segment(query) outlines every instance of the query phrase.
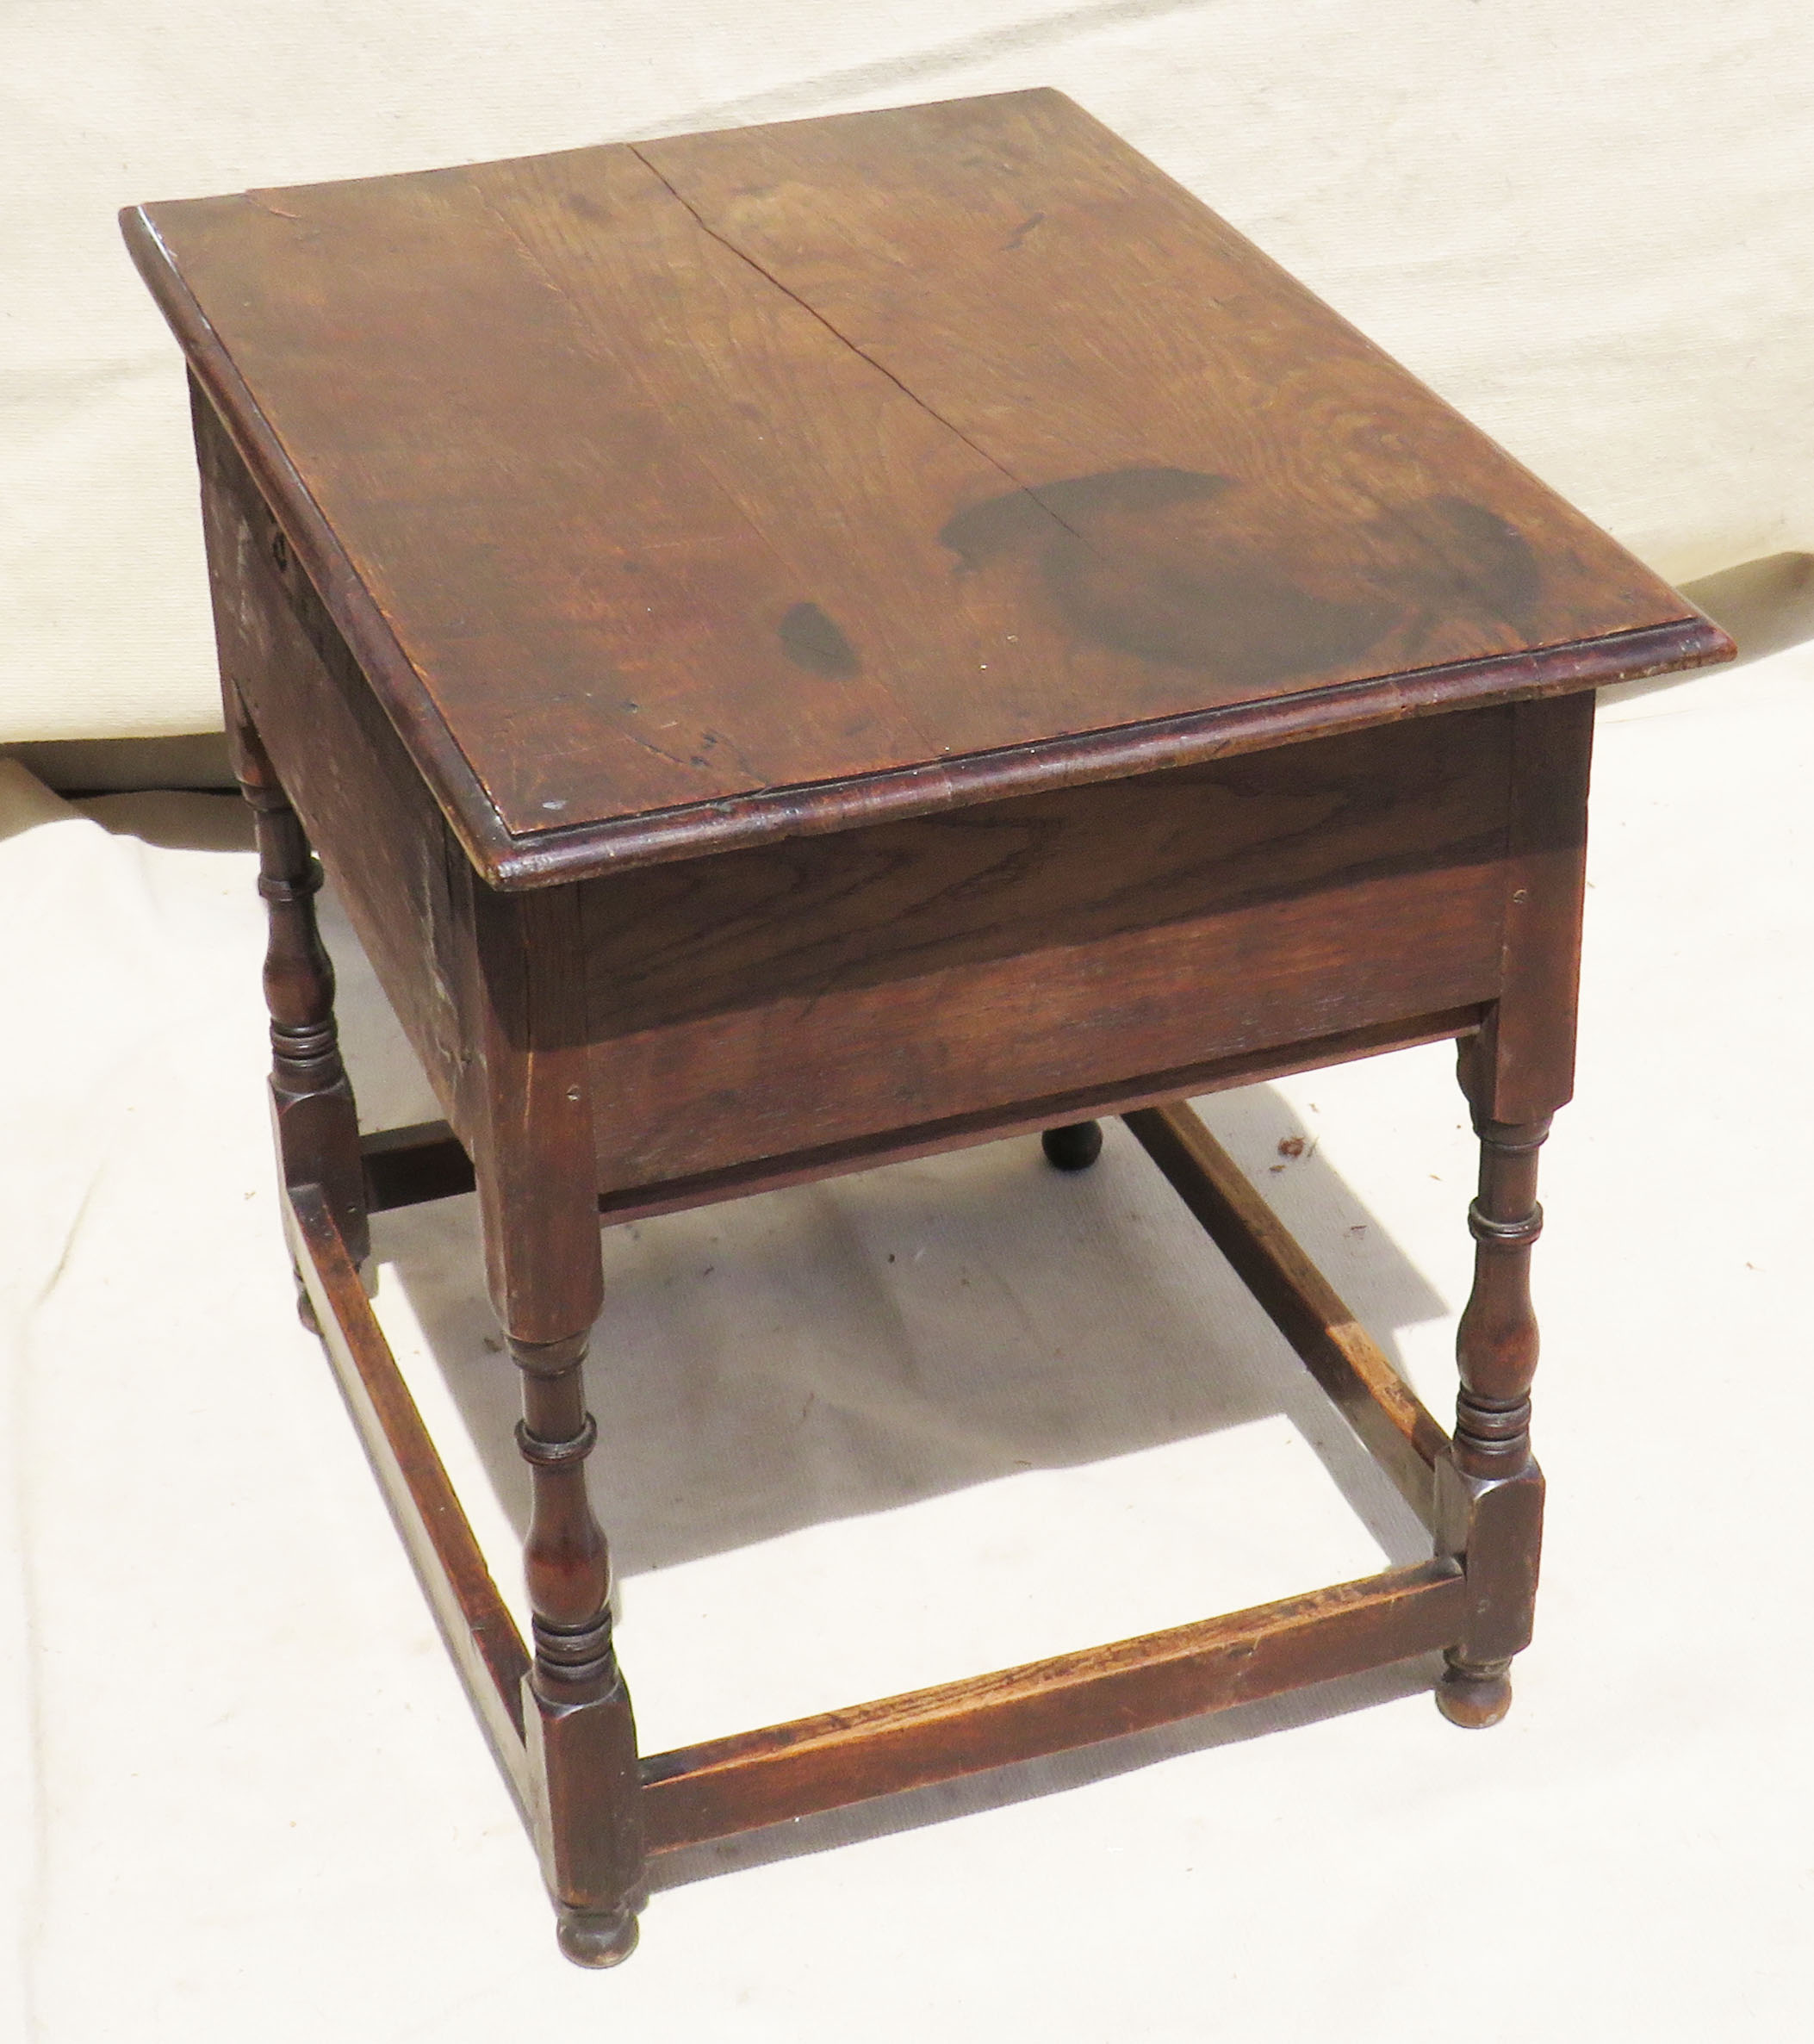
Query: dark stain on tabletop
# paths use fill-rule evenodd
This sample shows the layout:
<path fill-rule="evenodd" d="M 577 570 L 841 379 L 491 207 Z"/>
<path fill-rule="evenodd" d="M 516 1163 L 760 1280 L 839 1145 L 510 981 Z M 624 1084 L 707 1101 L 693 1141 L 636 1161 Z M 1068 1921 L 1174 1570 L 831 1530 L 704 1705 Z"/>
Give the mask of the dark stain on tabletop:
<path fill-rule="evenodd" d="M 1421 544 L 1420 559 L 1407 566 L 1407 581 L 1430 608 L 1460 608 L 1496 616 L 1527 635 L 1536 628 L 1542 591 L 1542 571 L 1530 544 L 1504 518 L 1464 498 L 1440 494 L 1400 509 L 1394 515 Z"/>
<path fill-rule="evenodd" d="M 815 603 L 804 601 L 793 605 L 780 619 L 778 634 L 782 650 L 797 666 L 829 679 L 849 680 L 861 674 L 861 664 L 853 647 L 834 619 Z"/>
<path fill-rule="evenodd" d="M 1506 521 L 1462 498 L 1436 494 L 1282 543 L 1278 507 L 1260 490 L 1227 475 L 1156 465 L 1126 468 L 1007 492 L 956 513 L 938 534 L 966 575 L 1017 562 L 1072 637 L 1155 665 L 1191 668 L 1245 690 L 1356 663 L 1390 632 L 1426 620 L 1467 615 L 1525 631 L 1541 595 L 1541 569 L 1525 541 Z"/>
<path fill-rule="evenodd" d="M 1215 499 L 1233 486 L 1227 477 L 1173 468 L 1155 466 L 1131 468 L 1062 481 L 1032 490 L 1021 488 L 985 500 L 955 514 L 940 531 L 940 542 L 959 556 L 961 567 L 968 571 L 1028 544 L 1053 538 L 1056 526 L 1074 538 L 1083 537 L 1083 527 L 1106 514 L 1148 514 Z"/>
<path fill-rule="evenodd" d="M 1140 466 L 1074 478 L 995 497 L 958 513 L 941 529 L 941 542 L 959 556 L 960 571 L 974 572 L 1004 557 L 1023 557 L 1033 568 L 1072 635 L 1154 664 L 1205 669 L 1226 685 L 1253 686 L 1352 659 L 1382 636 L 1393 619 L 1388 603 L 1339 600 L 1301 587 L 1223 507 L 1240 487 L 1228 476 L 1164 466 Z"/>

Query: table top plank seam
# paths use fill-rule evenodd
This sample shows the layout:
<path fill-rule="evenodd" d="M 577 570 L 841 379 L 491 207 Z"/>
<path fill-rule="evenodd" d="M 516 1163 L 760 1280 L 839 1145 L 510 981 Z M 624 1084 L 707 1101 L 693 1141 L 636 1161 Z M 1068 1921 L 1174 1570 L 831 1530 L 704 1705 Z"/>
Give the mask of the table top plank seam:
<path fill-rule="evenodd" d="M 977 454 L 1070 537 L 1090 547 L 1090 537 L 1071 524 L 1041 498 L 1037 488 L 1026 481 L 991 450 L 947 416 L 893 370 L 842 331 L 827 314 L 712 224 L 639 146 L 629 144 L 630 152 L 643 163 L 704 233 L 816 320 L 844 347 L 891 384 L 929 416 Z"/>
<path fill-rule="evenodd" d="M 1000 473 L 1007 472 L 935 413 L 887 371 L 851 345 L 812 308 L 713 229 L 639 150 L 625 149 L 677 207 L 698 233 L 720 248 L 744 270 L 761 277 L 849 351 Z M 564 308 L 577 345 L 597 359 L 597 350 L 583 309 L 548 268 L 541 254 L 476 177 L 468 175 L 463 182 L 542 284 Z M 789 582 L 798 580 L 793 562 L 722 476 L 705 447 L 674 450 L 701 478 Z M 929 757 L 939 754 L 938 741 L 919 724 L 910 705 L 881 673 L 863 677 L 885 693 L 899 718 Z M 663 749 L 629 724 L 615 724 L 614 733 L 676 767 L 685 767 L 686 760 Z M 749 792 L 756 795 L 776 786 L 733 742 L 727 747 L 752 784 Z M 661 409 L 662 395 L 639 374 L 636 378 L 654 412 Z M 507 834 L 502 804 L 486 791 Z M 488 166 L 465 166 L 468 172 Z"/>

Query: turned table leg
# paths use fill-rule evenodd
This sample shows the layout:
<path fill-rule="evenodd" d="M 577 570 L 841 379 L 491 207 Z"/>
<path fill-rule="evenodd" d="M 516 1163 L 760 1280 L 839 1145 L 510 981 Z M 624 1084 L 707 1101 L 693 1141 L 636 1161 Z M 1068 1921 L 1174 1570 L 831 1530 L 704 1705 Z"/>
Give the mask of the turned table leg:
<path fill-rule="evenodd" d="M 284 1184 L 320 1187 L 355 1266 L 369 1256 L 369 1226 L 356 1105 L 339 1051 L 334 1010 L 335 982 L 332 966 L 320 935 L 314 901 L 323 878 L 301 823 L 289 803 L 248 715 L 234 692 L 228 696 L 228 732 L 236 776 L 253 813 L 260 868 L 258 887 L 267 905 L 268 943 L 263 974 L 273 1058 L 270 1089 L 275 1137 Z M 298 1271 L 298 1307 L 305 1324 L 316 1332 L 314 1311 Z"/>
<path fill-rule="evenodd" d="M 523 1688 L 532 1825 L 563 1953 L 582 1966 L 613 1966 L 634 1949 L 644 1889 L 642 1809 L 636 1725 L 612 1643 L 606 1540 L 589 1504 L 584 1469 L 597 1429 L 586 1408 L 582 1370 L 591 1326 L 603 1301 L 603 1277 L 577 901 L 572 888 L 505 897 L 469 879 L 460 911 L 471 930 L 463 991 L 475 1049 L 466 1103 L 492 1299 L 522 1378 L 523 1416 L 516 1442 L 529 1467 L 533 1501 L 524 1560 L 532 1618 L 533 1660 Z"/>
<path fill-rule="evenodd" d="M 629 1696 L 612 1645 L 610 1565 L 605 1537 L 587 1499 L 584 1465 L 596 1437 L 596 1424 L 585 1408 L 582 1375 L 585 1336 L 543 1345 L 512 1339 L 510 1350 L 523 1375 L 524 1414 L 516 1439 L 532 1476 L 532 1515 L 524 1556 L 532 1618 L 534 1659 L 527 1686 L 526 1731 L 540 1807 L 534 1812 L 546 1879 L 557 1910 L 557 1939 L 565 1955 L 582 1965 L 608 1966 L 628 1956 L 637 1941 L 642 1880 L 642 1843 L 636 1733 Z"/>
<path fill-rule="evenodd" d="M 1539 1348 L 1529 1287 L 1530 1253 L 1543 1225 L 1536 1195 L 1538 1154 L 1554 1115 L 1572 1096 L 1594 698 L 1588 693 L 1515 705 L 1500 994 L 1476 1034 L 1461 1040 L 1458 1075 L 1481 1145 L 1479 1188 L 1469 1215 L 1476 1248 L 1474 1286 L 1457 1333 L 1460 1384 L 1453 1445 L 1435 1465 L 1438 1550 L 1462 1560 L 1469 1592 L 1467 1625 L 1449 1651 L 1437 1702 L 1455 1724 L 1474 1728 L 1498 1723 L 1511 1705 L 1510 1662 L 1531 1638 L 1544 1505 L 1544 1478 L 1530 1451 L 1530 1393 Z"/>
<path fill-rule="evenodd" d="M 1457 1352 L 1461 1380 L 1452 1450 L 1437 1466 L 1438 1548 L 1464 1561 L 1470 1594 L 1468 1631 L 1447 1653 L 1437 1703 L 1450 1721 L 1471 1729 L 1495 1724 L 1510 1708 L 1510 1661 L 1531 1639 L 1540 1552 L 1544 1479 L 1531 1452 L 1531 1389 L 1538 1357 L 1538 1331 L 1528 1288 L 1531 1251 L 1543 1227 L 1536 1191 L 1538 1153 L 1550 1128 L 1550 1116 L 1519 1124 L 1488 1121 L 1475 1110 L 1475 1125 L 1482 1146 L 1478 1192 L 1468 1212 L 1475 1246 L 1475 1283 L 1457 1329 Z M 1461 1077 L 1472 1104 L 1474 1047 L 1464 1045 Z"/>

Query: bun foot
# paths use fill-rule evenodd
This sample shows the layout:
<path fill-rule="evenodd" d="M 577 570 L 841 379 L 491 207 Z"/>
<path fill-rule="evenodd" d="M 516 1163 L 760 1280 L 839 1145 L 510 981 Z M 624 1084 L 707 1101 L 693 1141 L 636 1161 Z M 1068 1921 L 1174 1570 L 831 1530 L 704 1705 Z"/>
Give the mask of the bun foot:
<path fill-rule="evenodd" d="M 639 1926 L 637 1913 L 629 1908 L 605 1915 L 561 1909 L 557 1913 L 556 1940 L 562 1954 L 575 1964 L 599 1970 L 615 1966 L 630 1957 L 638 1943 Z"/>
<path fill-rule="evenodd" d="M 1103 1139 L 1101 1125 L 1094 1120 L 1045 1130 L 1041 1136 L 1042 1149 L 1048 1162 L 1061 1171 L 1074 1172 L 1087 1169 L 1096 1162 L 1102 1151 Z"/>
<path fill-rule="evenodd" d="M 577 1965 L 599 1969 L 613 1966 L 629 1958 L 637 1947 L 639 1935 L 638 1917 L 633 1910 L 626 1909 L 604 1915 L 562 1909 L 557 1913 L 556 1940 L 562 1954 Z"/>
<path fill-rule="evenodd" d="M 1508 1674 L 1509 1662 L 1470 1665 L 1450 1659 L 1435 1693 L 1438 1709 L 1451 1723 L 1464 1729 L 1486 1729 L 1500 1722 L 1509 1712 L 1513 1693 Z"/>

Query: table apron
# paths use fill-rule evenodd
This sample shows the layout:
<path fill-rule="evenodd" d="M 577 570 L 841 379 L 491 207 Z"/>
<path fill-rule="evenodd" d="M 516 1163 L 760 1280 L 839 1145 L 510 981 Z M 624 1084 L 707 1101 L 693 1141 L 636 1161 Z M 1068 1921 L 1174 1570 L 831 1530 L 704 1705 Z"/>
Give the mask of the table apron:
<path fill-rule="evenodd" d="M 966 1117 L 1001 1118 L 1019 1102 L 1128 1096 L 1140 1079 L 1494 1001 L 1501 990 L 1513 711 L 1494 708 L 1294 746 L 1273 752 L 581 883 L 599 1187 L 606 1196 Z"/>

